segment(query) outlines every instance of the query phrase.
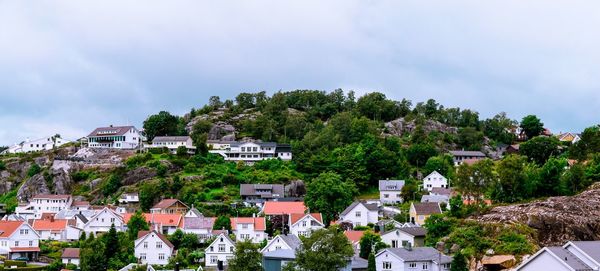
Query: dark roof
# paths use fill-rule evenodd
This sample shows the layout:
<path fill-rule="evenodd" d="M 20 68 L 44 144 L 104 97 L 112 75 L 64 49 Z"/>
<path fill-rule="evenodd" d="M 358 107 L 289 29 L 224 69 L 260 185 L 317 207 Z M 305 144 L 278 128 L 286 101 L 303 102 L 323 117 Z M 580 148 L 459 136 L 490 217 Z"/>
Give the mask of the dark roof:
<path fill-rule="evenodd" d="M 188 136 L 157 136 L 151 141 L 154 142 L 174 142 L 172 141 L 179 142 L 184 142 L 189 140 L 191 138 Z"/>
<path fill-rule="evenodd" d="M 404 228 L 399 228 L 397 229 L 415 237 L 423 237 L 426 235 L 427 231 L 425 228 L 421 227 L 402 227 Z"/>
<path fill-rule="evenodd" d="M 439 261 L 440 253 L 436 249 L 429 247 L 415 247 L 410 249 L 402 248 L 387 248 L 383 251 L 388 251 L 393 254 L 400 258 L 405 262 L 411 262 L 428 261 L 437 262 Z M 452 258 L 443 254 L 441 257 L 441 264 L 452 262 Z"/>
<path fill-rule="evenodd" d="M 451 154 L 454 156 L 469 156 L 482 157 L 486 157 L 486 156 L 483 152 L 479 151 L 465 151 L 460 150 L 456 151 L 450 151 L 450 155 Z"/>
<path fill-rule="evenodd" d="M 405 181 L 403 180 L 379 180 L 379 190 L 382 191 L 401 191 L 405 183 Z"/>
<path fill-rule="evenodd" d="M 212 229 L 215 221 L 215 217 L 184 217 L 183 226 L 184 229 Z"/>
<path fill-rule="evenodd" d="M 583 251 L 597 262 L 600 262 L 600 241 L 573 241 L 569 243 L 571 243 Z"/>
<path fill-rule="evenodd" d="M 373 211 L 378 211 L 379 209 L 379 208 L 376 203 L 370 204 L 365 203 L 367 202 L 361 201 L 355 201 L 342 212 L 341 215 L 344 216 L 347 214 L 359 204 L 361 204 L 365 206 L 368 210 Z"/>
<path fill-rule="evenodd" d="M 428 202 L 424 203 L 413 203 L 413 205 L 417 214 L 420 215 L 440 214 L 441 213 L 441 209 L 438 203 L 432 202 Z"/>
<path fill-rule="evenodd" d="M 579 258 L 566 249 L 562 247 L 547 247 L 547 248 L 550 252 L 554 254 L 565 264 L 577 271 L 589 270 L 593 270 L 591 267 L 586 264 Z"/>
<path fill-rule="evenodd" d="M 301 244 L 301 240 L 295 235 L 291 234 L 285 235 L 282 234 L 278 236 L 287 244 L 292 248 L 290 249 L 296 250 Z"/>
<path fill-rule="evenodd" d="M 67 258 L 76 259 L 80 258 L 80 249 L 78 248 L 65 248 L 62 253 L 61 258 Z"/>
<path fill-rule="evenodd" d="M 84 215 L 80 214 L 76 214 L 75 217 L 81 220 L 84 224 L 88 222 L 88 220 Z"/>
<path fill-rule="evenodd" d="M 360 256 L 354 256 L 352 259 L 351 266 L 352 270 L 358 269 L 360 270 L 367 269 L 368 267 L 368 261 L 359 257 Z"/>
<path fill-rule="evenodd" d="M 452 193 L 452 189 L 449 188 L 433 187 L 430 193 L 431 194 L 445 195 L 450 196 Z"/>
<path fill-rule="evenodd" d="M 437 203 L 446 202 L 446 204 L 449 200 L 449 196 L 445 195 L 423 195 L 421 199 L 422 204 L 423 203 L 428 202 L 433 202 Z"/>
<path fill-rule="evenodd" d="M 126 134 L 131 128 L 136 128 L 133 126 L 110 126 L 108 127 L 101 127 L 97 128 L 88 135 L 88 137 L 101 136 L 118 136 Z"/>
<path fill-rule="evenodd" d="M 276 184 L 240 184 L 240 196 L 260 196 L 275 197 L 280 198 L 284 197 L 284 185 Z M 256 192 L 257 189 L 262 190 L 270 190 L 270 193 L 262 193 Z"/>
<path fill-rule="evenodd" d="M 287 144 L 277 144 L 276 148 L 276 152 L 278 153 L 285 152 L 292 152 L 292 148 L 291 145 Z"/>

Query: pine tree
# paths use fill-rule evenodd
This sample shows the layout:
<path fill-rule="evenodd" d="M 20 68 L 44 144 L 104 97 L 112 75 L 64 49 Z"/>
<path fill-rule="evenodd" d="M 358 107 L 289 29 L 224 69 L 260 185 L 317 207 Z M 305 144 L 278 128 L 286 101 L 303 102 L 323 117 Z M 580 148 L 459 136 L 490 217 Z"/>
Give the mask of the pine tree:
<path fill-rule="evenodd" d="M 368 259 L 368 266 L 367 271 L 376 271 L 376 264 L 375 257 L 373 253 L 370 253 Z"/>
<path fill-rule="evenodd" d="M 105 248 L 105 256 L 107 260 L 108 260 L 115 256 L 119 250 L 119 241 L 116 230 L 114 226 L 114 224 L 112 224 L 110 229 L 108 233 L 104 236 Z"/>

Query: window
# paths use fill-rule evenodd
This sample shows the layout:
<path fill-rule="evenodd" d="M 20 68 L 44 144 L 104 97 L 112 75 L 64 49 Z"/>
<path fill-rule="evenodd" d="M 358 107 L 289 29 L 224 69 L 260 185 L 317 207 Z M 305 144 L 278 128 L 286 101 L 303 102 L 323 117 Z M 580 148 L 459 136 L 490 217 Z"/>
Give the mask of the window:
<path fill-rule="evenodd" d="M 394 248 L 398 248 L 398 241 L 396 240 L 392 240 L 392 244 L 391 247 Z"/>
<path fill-rule="evenodd" d="M 115 222 L 115 218 L 111 218 L 111 222 Z"/>
<path fill-rule="evenodd" d="M 357 217 L 361 217 L 361 213 L 362 212 L 358 211 L 356 212 L 355 213 L 356 218 Z"/>
<path fill-rule="evenodd" d="M 147 249 L 148 247 L 148 242 L 144 242 L 143 244 L 143 248 Z"/>
<path fill-rule="evenodd" d="M 145 253 L 141 253 L 140 255 L 140 259 L 142 260 L 146 260 L 146 254 Z"/>
<path fill-rule="evenodd" d="M 163 246 L 162 242 L 156 242 L 156 248 L 162 248 L 162 244 Z"/>
<path fill-rule="evenodd" d="M 423 263 L 422 266 L 422 270 L 428 270 L 428 263 Z"/>
<path fill-rule="evenodd" d="M 210 248 L 211 253 L 212 252 L 214 251 L 214 247 L 212 245 Z"/>
<path fill-rule="evenodd" d="M 19 241 L 15 241 L 14 243 L 15 245 L 13 246 L 18 247 L 19 245 Z"/>
<path fill-rule="evenodd" d="M 165 258 L 165 254 L 163 253 L 159 253 L 158 258 L 160 260 L 164 260 Z"/>
<path fill-rule="evenodd" d="M 302 227 L 306 227 L 307 224 L 306 221 L 302 221 Z"/>
<path fill-rule="evenodd" d="M 248 229 L 248 224 L 242 224 L 242 229 Z"/>
<path fill-rule="evenodd" d="M 245 147 L 241 147 L 241 152 L 245 152 Z"/>
<path fill-rule="evenodd" d="M 218 256 L 211 256 L 210 259 L 210 263 L 217 263 L 218 258 L 216 257 Z"/>
<path fill-rule="evenodd" d="M 29 247 L 33 247 L 33 241 L 29 241 Z"/>
<path fill-rule="evenodd" d="M 383 262 L 382 264 L 383 270 L 392 270 L 392 263 L 390 262 Z"/>
<path fill-rule="evenodd" d="M 409 268 L 416 268 L 417 264 L 415 263 L 409 263 Z"/>
<path fill-rule="evenodd" d="M 384 198 L 389 198 L 389 194 L 384 194 Z"/>
<path fill-rule="evenodd" d="M 218 247 L 218 252 L 225 252 L 225 244 L 219 244 Z"/>

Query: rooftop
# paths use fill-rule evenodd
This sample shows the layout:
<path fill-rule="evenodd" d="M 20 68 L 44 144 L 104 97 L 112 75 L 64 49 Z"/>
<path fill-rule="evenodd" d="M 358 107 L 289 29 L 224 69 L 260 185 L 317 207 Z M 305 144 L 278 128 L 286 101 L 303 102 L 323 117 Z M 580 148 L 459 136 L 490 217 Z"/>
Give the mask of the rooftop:
<path fill-rule="evenodd" d="M 155 231 L 139 231 L 138 234 L 138 239 L 144 238 L 146 236 L 150 234 L 156 234 L 156 236 L 160 238 L 165 244 L 171 248 L 174 248 L 174 245 L 163 235 Z"/>
<path fill-rule="evenodd" d="M 186 205 L 182 202 L 177 199 L 164 199 L 162 200 L 151 208 L 152 209 L 165 209 L 170 207 L 174 205 L 179 202 L 179 203 L 183 205 L 187 208 L 188 206 Z"/>
<path fill-rule="evenodd" d="M 357 205 L 361 204 L 365 206 L 369 211 L 378 211 L 379 209 L 379 207 L 374 203 L 369 204 L 363 201 L 355 201 L 342 212 L 341 215 L 344 216 L 354 209 Z"/>
<path fill-rule="evenodd" d="M 156 136 L 152 141 L 153 143 L 160 142 L 185 142 L 189 140 L 191 138 L 188 136 Z"/>
<path fill-rule="evenodd" d="M 422 215 L 440 214 L 441 213 L 441 209 L 438 203 L 434 202 L 427 202 L 423 203 L 413 203 L 414 208 L 417 214 Z"/>
<path fill-rule="evenodd" d="M 388 251 L 401 259 L 406 262 L 420 262 L 427 261 L 438 262 L 440 257 L 440 252 L 433 248 L 429 247 L 415 247 L 410 249 L 402 248 L 387 248 L 383 251 Z M 452 258 L 448 256 L 441 254 L 441 264 L 452 262 Z"/>
<path fill-rule="evenodd" d="M 97 128 L 88 135 L 88 137 L 107 136 L 121 136 L 127 133 L 130 129 L 135 128 L 134 126 L 110 126 L 108 127 L 101 127 Z"/>
<path fill-rule="evenodd" d="M 262 231 L 266 230 L 266 221 L 264 217 L 231 217 L 230 220 L 232 230 L 236 230 L 237 226 L 237 224 L 250 224 L 254 225 L 254 229 L 257 230 Z"/>
<path fill-rule="evenodd" d="M 61 259 L 62 258 L 67 258 L 76 259 L 80 258 L 80 249 L 78 248 L 65 248 L 62 253 Z"/>
<path fill-rule="evenodd" d="M 457 150 L 448 152 L 454 156 L 467 156 L 482 157 L 486 157 L 486 156 L 483 152 L 479 151 L 469 151 Z"/>
<path fill-rule="evenodd" d="M 405 181 L 403 180 L 379 180 L 379 190 L 382 191 L 401 191 L 405 183 Z"/>
<path fill-rule="evenodd" d="M 272 215 L 293 214 L 304 214 L 307 209 L 303 202 L 287 202 L 269 201 L 264 204 L 263 212 L 267 215 Z"/>

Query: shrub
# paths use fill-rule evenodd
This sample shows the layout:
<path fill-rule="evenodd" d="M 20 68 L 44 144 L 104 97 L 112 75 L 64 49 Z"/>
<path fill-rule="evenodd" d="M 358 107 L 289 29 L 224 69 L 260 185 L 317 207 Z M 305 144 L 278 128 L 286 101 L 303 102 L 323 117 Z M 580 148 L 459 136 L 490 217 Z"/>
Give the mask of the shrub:
<path fill-rule="evenodd" d="M 6 170 L 6 166 L 4 162 L 2 161 L 0 161 L 0 171 L 5 170 Z"/>
<path fill-rule="evenodd" d="M 38 165 L 34 163 L 35 164 L 32 164 L 28 170 L 27 175 L 28 177 L 32 177 L 37 174 L 41 172 L 41 167 Z"/>

